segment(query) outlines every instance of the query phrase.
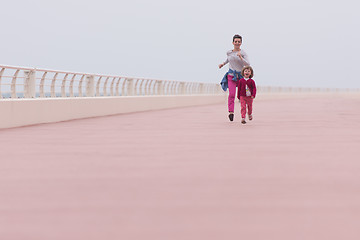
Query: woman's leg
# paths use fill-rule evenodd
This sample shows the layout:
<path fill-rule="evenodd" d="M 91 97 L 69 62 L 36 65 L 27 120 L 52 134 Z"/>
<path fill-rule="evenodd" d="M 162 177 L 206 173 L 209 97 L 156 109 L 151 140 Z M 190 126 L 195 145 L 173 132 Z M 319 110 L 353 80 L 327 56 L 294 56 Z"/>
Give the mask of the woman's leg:
<path fill-rule="evenodd" d="M 228 86 L 229 90 L 228 103 L 228 110 L 230 113 L 234 113 L 234 103 L 236 92 L 236 90 L 237 82 L 233 81 L 232 82 L 233 76 L 229 75 L 228 76 Z"/>

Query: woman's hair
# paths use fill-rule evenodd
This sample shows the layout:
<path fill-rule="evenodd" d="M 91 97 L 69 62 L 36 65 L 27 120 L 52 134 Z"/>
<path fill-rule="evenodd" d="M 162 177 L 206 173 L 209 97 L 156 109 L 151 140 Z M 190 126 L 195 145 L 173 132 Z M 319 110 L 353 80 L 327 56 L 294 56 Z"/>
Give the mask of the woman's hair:
<path fill-rule="evenodd" d="M 242 43 L 242 37 L 240 35 L 236 34 L 233 36 L 233 42 L 234 42 L 236 38 L 240 39 Z"/>
<path fill-rule="evenodd" d="M 241 74 L 243 76 L 244 76 L 244 72 L 247 68 L 248 69 L 252 72 L 251 73 L 249 77 L 250 78 L 252 78 L 254 74 L 254 72 L 251 66 L 246 66 L 242 69 Z"/>

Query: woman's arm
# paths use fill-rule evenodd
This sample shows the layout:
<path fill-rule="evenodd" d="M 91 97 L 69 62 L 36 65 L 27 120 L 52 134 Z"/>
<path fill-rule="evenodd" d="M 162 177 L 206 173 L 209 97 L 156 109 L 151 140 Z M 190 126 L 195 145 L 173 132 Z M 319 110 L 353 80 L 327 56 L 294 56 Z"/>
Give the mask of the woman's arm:
<path fill-rule="evenodd" d="M 250 62 L 248 56 L 244 50 L 239 50 L 241 51 L 237 54 L 242 61 L 243 61 L 245 66 L 250 65 Z"/>
<path fill-rule="evenodd" d="M 219 64 L 219 68 L 221 68 L 229 62 L 227 58 L 223 63 Z"/>

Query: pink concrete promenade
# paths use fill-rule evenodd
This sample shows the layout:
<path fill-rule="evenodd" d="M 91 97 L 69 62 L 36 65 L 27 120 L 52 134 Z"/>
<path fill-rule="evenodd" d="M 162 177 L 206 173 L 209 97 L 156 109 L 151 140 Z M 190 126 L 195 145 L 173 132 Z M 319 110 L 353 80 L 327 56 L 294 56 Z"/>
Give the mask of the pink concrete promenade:
<path fill-rule="evenodd" d="M 240 123 L 238 102 L 235 122 L 228 122 L 226 114 L 226 104 L 137 113 L 10 129 L 0 130 L 0 240 L 232 240 L 236 239 L 253 240 L 360 240 L 360 97 L 325 95 L 319 96 L 279 99 L 257 99 L 254 104 L 254 120 L 245 125 Z"/>

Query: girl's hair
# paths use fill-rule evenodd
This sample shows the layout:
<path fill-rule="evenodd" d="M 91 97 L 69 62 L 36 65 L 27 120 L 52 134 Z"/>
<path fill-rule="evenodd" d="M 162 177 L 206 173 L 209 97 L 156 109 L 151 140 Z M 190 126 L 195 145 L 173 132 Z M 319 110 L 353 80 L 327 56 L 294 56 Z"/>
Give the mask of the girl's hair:
<path fill-rule="evenodd" d="M 238 38 L 241 40 L 242 43 L 242 37 L 239 35 L 237 34 L 233 36 L 233 43 L 237 37 Z"/>
<path fill-rule="evenodd" d="M 243 77 L 244 75 L 244 71 L 247 69 L 249 69 L 251 72 L 250 76 L 248 77 L 251 78 L 254 76 L 254 72 L 251 66 L 246 66 L 242 69 L 241 74 Z"/>

